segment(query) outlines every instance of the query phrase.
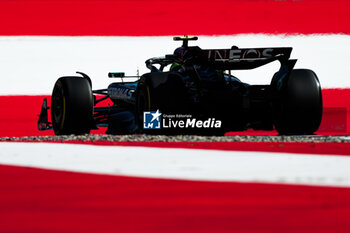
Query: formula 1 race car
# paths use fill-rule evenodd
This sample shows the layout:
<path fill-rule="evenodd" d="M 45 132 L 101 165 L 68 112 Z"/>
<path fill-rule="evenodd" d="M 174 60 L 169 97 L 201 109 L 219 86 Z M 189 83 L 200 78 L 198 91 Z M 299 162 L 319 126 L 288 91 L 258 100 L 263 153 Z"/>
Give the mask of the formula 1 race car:
<path fill-rule="evenodd" d="M 290 58 L 292 48 L 288 47 L 268 48 L 240 48 L 233 46 L 228 49 L 202 49 L 197 46 L 188 46 L 189 40 L 197 40 L 197 37 L 174 37 L 174 41 L 183 41 L 182 46 L 178 48 L 171 54 L 146 60 L 146 65 L 150 72 L 138 77 L 136 81 L 124 82 L 125 79 L 130 77 L 121 72 L 112 72 L 107 75 L 111 78 L 115 78 L 119 80 L 109 85 L 107 89 L 91 90 L 91 80 L 87 74 L 76 72 L 82 76 L 71 76 L 59 78 L 55 84 L 52 95 L 51 104 L 51 115 L 52 123 L 48 121 L 48 101 L 44 99 L 38 123 L 39 130 L 53 129 L 56 135 L 75 134 L 89 134 L 91 129 L 96 129 L 103 126 L 108 127 L 106 133 L 111 134 L 133 134 L 138 133 L 161 134 L 173 134 L 222 135 L 226 132 L 233 131 L 241 131 L 249 129 L 264 130 L 277 130 L 279 134 L 313 134 L 319 127 L 322 116 L 322 97 L 320 84 L 316 75 L 312 70 L 304 69 L 292 69 L 297 61 Z M 270 85 L 250 85 L 241 81 L 230 73 L 234 70 L 253 69 L 274 61 L 279 61 L 281 65 L 279 70 L 273 75 Z M 108 99 L 114 103 L 110 105 L 96 107 Z"/>

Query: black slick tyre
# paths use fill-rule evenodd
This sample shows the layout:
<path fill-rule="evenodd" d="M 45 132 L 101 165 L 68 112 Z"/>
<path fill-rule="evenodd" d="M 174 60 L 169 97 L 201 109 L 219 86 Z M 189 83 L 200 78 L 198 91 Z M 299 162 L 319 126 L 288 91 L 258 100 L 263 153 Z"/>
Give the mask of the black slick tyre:
<path fill-rule="evenodd" d="M 321 122 L 323 109 L 321 87 L 318 79 L 316 75 L 312 70 L 304 69 L 293 69 L 290 75 L 280 87 L 280 90 L 273 90 L 277 93 L 275 96 L 276 98 L 273 103 L 273 111 L 274 125 L 279 134 L 284 135 L 301 135 L 312 134 L 318 129 Z"/>
<path fill-rule="evenodd" d="M 178 129 L 166 129 L 162 128 L 158 129 L 144 129 L 143 120 L 145 111 L 155 111 L 159 110 L 163 114 L 179 114 L 186 110 L 186 97 L 184 85 L 182 81 L 181 76 L 175 72 L 166 72 L 162 73 L 151 73 L 144 75 L 140 80 L 136 92 L 136 120 L 140 133 L 153 134 L 169 134 L 167 135 L 179 134 Z"/>
<path fill-rule="evenodd" d="M 90 133 L 93 117 L 93 96 L 90 83 L 87 79 L 79 77 L 61 77 L 56 82 L 53 90 L 51 104 L 51 117 L 54 131 L 56 135 L 62 135 L 75 134 L 77 135 Z"/>
<path fill-rule="evenodd" d="M 136 102 L 136 122 L 138 126 L 140 133 L 144 133 L 143 124 L 143 117 L 144 111 L 150 111 L 151 109 L 151 103 L 150 90 L 148 85 L 144 82 L 140 82 L 138 85 L 137 89 Z"/>

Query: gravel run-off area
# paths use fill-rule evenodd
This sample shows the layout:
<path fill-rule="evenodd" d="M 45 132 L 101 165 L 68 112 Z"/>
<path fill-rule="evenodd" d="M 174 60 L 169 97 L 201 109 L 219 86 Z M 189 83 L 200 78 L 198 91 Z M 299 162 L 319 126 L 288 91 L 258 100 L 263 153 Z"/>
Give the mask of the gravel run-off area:
<path fill-rule="evenodd" d="M 70 141 L 80 141 L 85 142 L 89 141 L 92 142 L 96 141 L 119 142 L 163 142 L 311 142 L 322 143 L 327 142 L 346 143 L 350 143 L 350 135 L 315 135 L 293 136 L 207 136 L 185 135 L 168 136 L 162 135 L 99 135 L 93 134 L 91 135 L 75 135 L 53 136 L 39 136 L 17 137 L 4 137 L 0 138 L 0 141 L 38 141 L 36 142 L 57 141 L 61 142 Z"/>

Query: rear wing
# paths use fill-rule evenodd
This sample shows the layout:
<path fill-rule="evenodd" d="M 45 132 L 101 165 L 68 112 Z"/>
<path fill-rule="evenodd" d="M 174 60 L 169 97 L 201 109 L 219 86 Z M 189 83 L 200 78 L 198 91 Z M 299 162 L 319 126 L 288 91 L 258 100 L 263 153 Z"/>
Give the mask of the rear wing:
<path fill-rule="evenodd" d="M 228 70 L 232 70 L 253 69 L 274 61 L 278 60 L 282 63 L 288 60 L 292 51 L 292 47 L 266 48 L 240 48 L 234 47 L 230 49 L 222 49 L 204 50 L 200 49 L 197 54 L 196 59 L 201 63 L 206 63 L 216 69 Z"/>
<path fill-rule="evenodd" d="M 190 37 L 186 35 L 183 37 L 174 37 L 174 41 L 183 41 L 183 45 L 174 51 L 174 57 L 168 55 L 165 57 L 172 58 L 179 63 L 196 64 L 206 64 L 216 69 L 227 70 L 234 70 L 253 69 L 277 60 L 281 62 L 282 65 L 289 63 L 289 59 L 292 51 L 291 47 L 260 48 L 238 48 L 237 46 L 233 46 L 229 49 L 210 49 L 204 50 L 197 46 L 188 47 L 188 40 L 197 40 L 199 37 Z M 295 64 L 296 60 L 290 61 Z"/>

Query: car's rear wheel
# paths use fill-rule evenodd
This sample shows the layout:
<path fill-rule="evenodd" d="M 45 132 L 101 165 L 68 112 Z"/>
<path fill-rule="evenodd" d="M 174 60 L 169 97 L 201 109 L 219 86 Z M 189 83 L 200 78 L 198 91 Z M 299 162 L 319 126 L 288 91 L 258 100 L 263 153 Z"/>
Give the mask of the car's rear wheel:
<path fill-rule="evenodd" d="M 151 102 L 150 91 L 149 87 L 146 83 L 141 81 L 141 83 L 140 81 L 137 88 L 136 103 L 136 122 L 138 126 L 140 132 L 144 132 L 143 125 L 143 117 L 144 111 L 150 111 L 151 107 Z"/>
<path fill-rule="evenodd" d="M 91 88 L 91 85 L 87 79 L 79 77 L 61 77 L 56 82 L 53 90 L 51 104 L 51 117 L 54 131 L 56 135 L 62 135 L 75 134 L 77 135 L 90 133 L 93 117 L 93 96 Z"/>
<path fill-rule="evenodd" d="M 186 97 L 185 88 L 183 83 L 182 78 L 178 73 L 174 72 L 164 72 L 162 73 L 150 73 L 140 78 L 136 92 L 136 118 L 139 130 L 141 133 L 154 134 L 179 134 L 178 129 L 166 129 L 162 128 L 152 129 L 144 129 L 144 111 L 158 111 L 163 114 L 179 114 L 187 111 L 186 101 Z"/>
<path fill-rule="evenodd" d="M 316 75 L 313 71 L 305 69 L 296 69 L 291 71 L 290 76 L 284 81 L 282 79 L 279 85 L 277 81 L 273 86 L 275 93 L 275 99 L 273 102 L 273 109 L 274 125 L 279 134 L 285 135 L 308 134 L 313 134 L 318 129 L 321 122 L 323 105 L 322 102 L 322 95 L 319 81 Z"/>

